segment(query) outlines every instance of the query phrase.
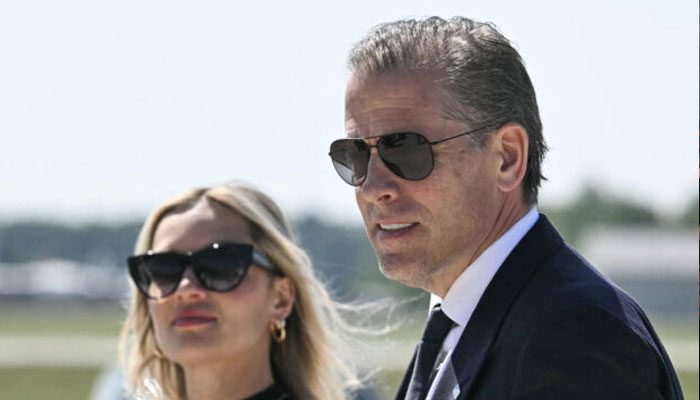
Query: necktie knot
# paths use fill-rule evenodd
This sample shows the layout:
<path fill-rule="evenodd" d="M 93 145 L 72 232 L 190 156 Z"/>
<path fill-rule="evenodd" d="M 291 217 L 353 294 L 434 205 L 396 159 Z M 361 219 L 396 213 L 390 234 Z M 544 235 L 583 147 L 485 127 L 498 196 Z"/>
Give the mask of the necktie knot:
<path fill-rule="evenodd" d="M 442 310 L 440 304 L 431 310 L 426 325 L 422 338 L 423 342 L 442 342 L 453 324 L 453 321 L 448 317 L 445 314 Z"/>

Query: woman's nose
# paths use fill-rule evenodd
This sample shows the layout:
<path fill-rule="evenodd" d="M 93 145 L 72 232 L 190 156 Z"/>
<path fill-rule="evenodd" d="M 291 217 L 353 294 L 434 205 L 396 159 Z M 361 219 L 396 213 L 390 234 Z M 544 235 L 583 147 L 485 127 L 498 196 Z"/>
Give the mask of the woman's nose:
<path fill-rule="evenodd" d="M 182 278 L 178 285 L 176 292 L 176 295 L 182 300 L 199 300 L 205 297 L 207 293 L 206 289 L 202 287 L 201 283 L 194 272 L 192 268 L 188 266 L 185 270 Z"/>

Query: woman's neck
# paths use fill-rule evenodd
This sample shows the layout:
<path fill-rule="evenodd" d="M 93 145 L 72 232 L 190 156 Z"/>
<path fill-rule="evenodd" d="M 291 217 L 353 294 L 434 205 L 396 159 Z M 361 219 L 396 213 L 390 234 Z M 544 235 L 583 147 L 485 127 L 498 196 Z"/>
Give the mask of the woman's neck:
<path fill-rule="evenodd" d="M 194 400 L 245 399 L 265 389 L 274 382 L 271 369 L 269 358 L 257 355 L 248 358 L 242 357 L 234 361 L 228 360 L 224 362 L 212 362 L 195 365 L 183 366 L 185 376 L 187 399 Z"/>

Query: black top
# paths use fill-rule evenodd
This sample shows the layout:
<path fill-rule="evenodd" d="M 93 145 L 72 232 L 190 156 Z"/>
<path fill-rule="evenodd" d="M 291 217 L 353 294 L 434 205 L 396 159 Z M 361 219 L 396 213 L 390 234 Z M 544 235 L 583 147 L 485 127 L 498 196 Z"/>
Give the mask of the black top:
<path fill-rule="evenodd" d="M 283 387 L 276 383 L 274 383 L 263 390 L 243 400 L 292 400 L 292 398 L 288 391 Z"/>

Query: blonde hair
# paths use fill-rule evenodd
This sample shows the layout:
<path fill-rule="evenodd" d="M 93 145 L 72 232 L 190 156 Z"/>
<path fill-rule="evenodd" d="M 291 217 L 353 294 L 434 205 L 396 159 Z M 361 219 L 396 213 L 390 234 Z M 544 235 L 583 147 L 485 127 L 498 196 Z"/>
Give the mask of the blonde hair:
<path fill-rule="evenodd" d="M 346 390 L 359 385 L 359 379 L 343 353 L 346 325 L 327 291 L 314 274 L 310 260 L 304 251 L 294 243 L 289 226 L 281 210 L 267 195 L 249 187 L 231 184 L 225 184 L 190 191 L 165 202 L 150 215 L 141 229 L 135 248 L 135 254 L 142 254 L 151 248 L 154 234 L 161 220 L 167 215 L 189 209 L 204 199 L 215 202 L 242 216 L 247 220 L 254 243 L 293 284 L 296 290 L 295 303 L 286 323 L 287 339 L 281 343 L 271 342 L 270 357 L 275 376 L 287 387 L 294 399 L 332 400 L 345 398 Z M 186 400 L 185 381 L 182 367 L 162 355 L 156 341 L 153 324 L 148 311 L 147 300 L 135 287 L 132 281 L 129 314 L 122 329 L 120 341 L 120 359 L 127 372 L 130 389 L 139 396 L 180 400 Z"/>

